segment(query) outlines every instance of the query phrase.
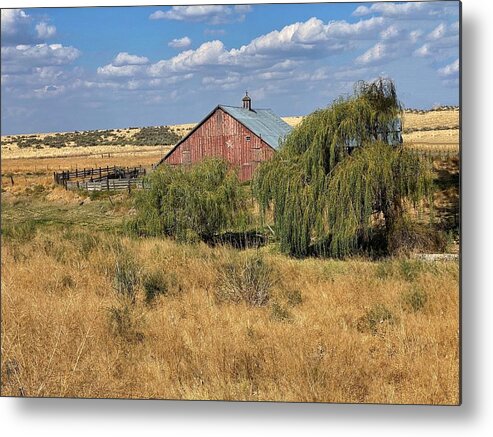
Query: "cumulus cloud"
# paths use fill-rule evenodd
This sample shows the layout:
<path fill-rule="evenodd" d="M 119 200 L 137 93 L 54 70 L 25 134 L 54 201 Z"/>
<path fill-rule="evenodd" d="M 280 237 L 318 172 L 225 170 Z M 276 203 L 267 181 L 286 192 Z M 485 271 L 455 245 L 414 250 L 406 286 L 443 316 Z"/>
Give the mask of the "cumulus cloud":
<path fill-rule="evenodd" d="M 159 61 L 144 68 L 124 68 L 114 63 L 98 68 L 98 74 L 117 77 L 129 77 L 133 75 L 146 75 L 152 77 L 169 76 L 177 73 L 199 70 L 205 67 L 218 67 L 227 68 L 231 71 L 240 70 L 244 71 L 279 66 L 288 56 L 292 59 L 317 59 L 322 56 L 328 56 L 352 47 L 353 42 L 377 36 L 384 27 L 384 18 L 378 17 L 351 23 L 344 21 L 337 21 L 326 23 L 316 18 L 311 18 L 304 22 L 298 22 L 255 38 L 249 43 L 238 48 L 227 49 L 222 41 L 218 40 L 209 41 L 202 44 L 195 50 L 186 50 L 171 58 Z M 183 38 L 174 42 L 181 44 L 188 43 L 187 39 Z"/>
<path fill-rule="evenodd" d="M 395 59 L 397 55 L 395 51 L 391 45 L 382 42 L 378 42 L 364 53 L 356 58 L 356 63 L 363 65 L 377 65 Z"/>
<path fill-rule="evenodd" d="M 171 8 L 164 11 L 160 10 L 156 11 L 148 17 L 152 20 L 161 20 L 159 19 L 169 20 L 199 22 L 206 22 L 210 24 L 218 24 L 236 21 L 243 21 L 246 13 L 250 12 L 251 7 L 247 5 L 239 5 L 234 7 L 223 5 L 197 5 L 193 6 L 172 6 Z"/>
<path fill-rule="evenodd" d="M 137 65 L 141 65 L 149 63 L 149 59 L 146 57 L 142 56 L 132 55 L 126 52 L 120 52 L 115 58 L 112 63 L 114 66 Z"/>
<path fill-rule="evenodd" d="M 67 64 L 78 58 L 80 54 L 79 50 L 70 46 L 64 46 L 60 44 L 45 44 L 8 46 L 1 48 L 1 57 L 3 65 L 3 71 L 9 72 L 19 72 L 28 71 L 37 67 L 50 66 Z"/>
<path fill-rule="evenodd" d="M 379 14 L 384 17 L 388 17 L 396 19 L 435 19 L 438 17 L 445 15 L 457 15 L 458 11 L 457 2 L 405 2 L 399 3 L 382 2 L 378 3 L 374 3 L 370 6 L 358 6 L 355 10 L 352 15 L 359 17 L 374 14 Z"/>
<path fill-rule="evenodd" d="M 458 51 L 459 43 L 459 30 L 458 23 L 455 22 L 450 24 L 442 23 L 438 24 L 433 30 L 426 35 L 426 42 L 414 51 L 414 56 L 433 59 L 437 60 L 446 58 L 452 56 Z"/>
<path fill-rule="evenodd" d="M 458 77 L 460 68 L 459 65 L 459 59 L 456 59 L 456 60 L 449 64 L 438 70 L 438 73 L 440 76 L 445 78 Z"/>
<path fill-rule="evenodd" d="M 6 9 L 1 12 L 1 30 L 2 44 L 1 51 L 2 73 L 2 92 L 7 96 L 15 96 L 15 99 L 27 99 L 60 95 L 74 85 L 76 79 L 81 73 L 80 69 L 71 65 L 81 54 L 77 48 L 57 43 L 47 43 L 46 41 L 56 36 L 56 27 L 50 24 L 48 19 L 38 22 L 24 10 L 18 9 Z"/>
<path fill-rule="evenodd" d="M 132 77 L 137 75 L 143 72 L 143 70 L 140 65 L 120 65 L 120 66 L 112 64 L 108 64 L 97 69 L 97 74 L 108 77 Z"/>
<path fill-rule="evenodd" d="M 31 17 L 24 11 L 20 9 L 2 9 L 1 14 L 1 34 L 2 44 L 13 44 L 28 43 L 33 41 L 33 35 L 30 27 L 31 23 Z"/>
<path fill-rule="evenodd" d="M 185 36 L 186 37 L 178 38 L 174 39 L 168 43 L 168 47 L 169 46 L 173 48 L 185 48 L 190 46 L 192 41 L 191 40 L 189 37 Z"/>
<path fill-rule="evenodd" d="M 447 87 L 455 88 L 459 86 L 459 82 L 460 66 L 459 59 L 457 59 L 451 63 L 446 65 L 438 70 L 438 74 L 442 80 L 442 84 Z"/>
<path fill-rule="evenodd" d="M 39 22 L 35 27 L 35 29 L 37 33 L 38 38 L 43 40 L 51 38 L 55 36 L 56 34 L 56 27 L 52 25 L 48 25 L 48 24 L 44 22 Z"/>

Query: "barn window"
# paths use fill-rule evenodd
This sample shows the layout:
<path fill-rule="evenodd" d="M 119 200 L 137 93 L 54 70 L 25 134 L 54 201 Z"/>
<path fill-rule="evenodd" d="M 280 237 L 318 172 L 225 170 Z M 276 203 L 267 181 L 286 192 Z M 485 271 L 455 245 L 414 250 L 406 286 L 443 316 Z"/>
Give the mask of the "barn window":
<path fill-rule="evenodd" d="M 251 139 L 251 137 L 250 136 L 246 136 L 246 140 L 248 143 Z"/>

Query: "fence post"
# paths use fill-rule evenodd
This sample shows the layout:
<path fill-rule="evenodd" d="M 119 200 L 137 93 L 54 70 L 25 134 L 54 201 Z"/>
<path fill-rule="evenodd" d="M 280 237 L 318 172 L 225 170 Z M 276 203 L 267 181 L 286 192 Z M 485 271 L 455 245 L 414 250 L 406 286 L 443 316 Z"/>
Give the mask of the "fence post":
<path fill-rule="evenodd" d="M 129 177 L 128 182 L 128 192 L 130 195 L 131 191 L 131 181 Z"/>
<path fill-rule="evenodd" d="M 106 183 L 107 186 L 107 191 L 109 191 L 109 180 L 108 176 L 106 180 L 107 184 Z"/>

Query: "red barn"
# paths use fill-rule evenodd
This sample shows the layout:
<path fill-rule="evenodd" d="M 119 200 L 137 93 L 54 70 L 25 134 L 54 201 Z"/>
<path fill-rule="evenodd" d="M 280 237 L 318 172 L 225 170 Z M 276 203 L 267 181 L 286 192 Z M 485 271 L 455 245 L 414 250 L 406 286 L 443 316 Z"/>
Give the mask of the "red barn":
<path fill-rule="evenodd" d="M 158 165 L 164 162 L 173 165 L 192 164 L 200 161 L 206 157 L 222 157 L 238 170 L 239 178 L 243 181 L 251 179 L 254 171 L 259 162 L 270 159 L 284 137 L 291 131 L 291 127 L 269 109 L 252 109 L 250 98 L 247 93 L 242 100 L 243 106 L 238 107 L 219 105 L 213 110 L 187 135 L 174 146 L 163 158 Z"/>

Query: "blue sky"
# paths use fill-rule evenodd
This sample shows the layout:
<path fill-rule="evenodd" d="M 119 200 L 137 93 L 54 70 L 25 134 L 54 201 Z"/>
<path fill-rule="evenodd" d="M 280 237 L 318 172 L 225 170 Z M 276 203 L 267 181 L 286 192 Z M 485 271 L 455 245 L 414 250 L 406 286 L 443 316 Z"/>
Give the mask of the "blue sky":
<path fill-rule="evenodd" d="M 219 103 L 240 105 L 245 89 L 249 91 L 254 107 L 271 108 L 280 116 L 303 115 L 330 104 L 337 97 L 351 92 L 354 82 L 383 76 L 392 78 L 396 83 L 399 97 L 407 108 L 429 108 L 435 105 L 458 105 L 459 98 L 459 3 L 455 1 L 428 2 L 300 4 L 132 7 L 2 9 L 1 26 L 1 134 L 8 134 L 115 128 L 197 122 Z"/>

